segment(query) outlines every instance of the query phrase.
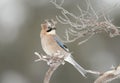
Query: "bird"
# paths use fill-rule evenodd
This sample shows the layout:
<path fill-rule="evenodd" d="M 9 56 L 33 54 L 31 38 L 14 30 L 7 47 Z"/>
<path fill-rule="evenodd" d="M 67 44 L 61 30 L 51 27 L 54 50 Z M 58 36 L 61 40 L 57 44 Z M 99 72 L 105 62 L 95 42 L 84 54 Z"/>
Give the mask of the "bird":
<path fill-rule="evenodd" d="M 41 44 L 44 51 L 48 56 L 52 56 L 59 51 L 61 53 L 65 56 L 66 56 L 64 59 L 65 61 L 71 64 L 81 73 L 83 77 L 87 77 L 86 76 L 87 71 L 74 60 L 73 57 L 70 52 L 66 45 L 59 39 L 56 33 L 56 26 L 55 26 L 57 22 L 52 19 L 48 19 L 50 20 L 45 20 L 45 22 L 41 24 L 41 33 L 40 31 Z"/>

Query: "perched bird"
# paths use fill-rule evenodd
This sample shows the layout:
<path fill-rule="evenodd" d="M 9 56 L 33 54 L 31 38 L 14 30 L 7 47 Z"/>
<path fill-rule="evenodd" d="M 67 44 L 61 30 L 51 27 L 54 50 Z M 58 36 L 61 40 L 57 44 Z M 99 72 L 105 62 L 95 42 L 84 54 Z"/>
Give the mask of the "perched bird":
<path fill-rule="evenodd" d="M 43 49 L 46 53 L 47 55 L 52 56 L 59 51 L 63 55 L 65 56 L 64 60 L 68 62 L 74 66 L 85 78 L 87 76 L 85 74 L 87 73 L 85 69 L 78 64 L 73 58 L 66 45 L 61 42 L 60 39 L 59 40 L 56 34 L 56 27 L 55 26 L 56 22 L 53 20 L 48 20 L 46 21 L 44 22 L 46 23 L 41 24 L 41 33 L 40 31 L 41 44 Z"/>

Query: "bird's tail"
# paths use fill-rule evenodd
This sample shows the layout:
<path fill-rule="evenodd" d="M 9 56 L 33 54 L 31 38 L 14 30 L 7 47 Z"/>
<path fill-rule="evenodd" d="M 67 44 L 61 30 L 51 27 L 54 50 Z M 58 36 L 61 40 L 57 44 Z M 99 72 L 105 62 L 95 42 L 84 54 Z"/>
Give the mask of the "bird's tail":
<path fill-rule="evenodd" d="M 65 59 L 65 61 L 66 61 L 73 65 L 84 77 L 86 77 L 86 73 L 87 73 L 85 69 L 78 64 L 72 57 L 71 54 L 69 57 L 68 55 Z"/>

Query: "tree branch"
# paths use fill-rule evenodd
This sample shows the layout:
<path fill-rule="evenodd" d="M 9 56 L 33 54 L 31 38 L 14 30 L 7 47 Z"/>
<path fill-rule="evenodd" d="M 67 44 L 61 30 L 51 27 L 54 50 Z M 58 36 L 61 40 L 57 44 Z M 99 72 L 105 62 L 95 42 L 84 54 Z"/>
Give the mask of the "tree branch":
<path fill-rule="evenodd" d="M 118 67 L 111 70 L 107 71 L 99 76 L 95 81 L 94 83 L 107 83 L 112 81 L 118 78 L 120 78 L 120 66 L 118 66 Z"/>
<path fill-rule="evenodd" d="M 79 14 L 81 15 L 77 16 L 63 8 L 62 5 L 57 4 L 57 2 L 53 0 L 49 1 L 58 9 L 61 11 L 62 16 L 56 16 L 56 18 L 59 22 L 63 24 L 67 24 L 71 26 L 72 27 L 70 27 L 66 30 L 67 32 L 66 36 L 66 40 L 63 42 L 72 42 L 76 41 L 76 40 L 81 38 L 85 38 L 84 40 L 79 42 L 79 45 L 86 42 L 87 41 L 94 35 L 98 33 L 104 32 L 108 33 L 110 37 L 114 37 L 120 35 L 120 30 L 119 30 L 120 28 L 115 26 L 115 25 L 112 24 L 110 19 L 108 18 L 106 18 L 105 14 L 106 12 L 99 15 L 100 11 L 95 11 L 92 6 L 89 0 L 86 0 L 87 5 L 87 9 L 86 11 L 81 9 L 79 5 L 77 5 L 77 7 L 81 13 Z M 100 19 L 102 18 L 105 20 L 103 21 L 99 21 L 99 19 Z M 70 18 L 70 17 L 75 20 L 76 21 L 71 21 Z M 91 9 L 92 13 L 88 11 L 90 11 Z M 63 0 L 62 3 L 63 5 Z M 96 18 L 93 18 L 94 17 Z"/>
<path fill-rule="evenodd" d="M 40 61 L 44 61 L 47 62 L 47 63 L 49 66 L 48 72 L 47 70 L 45 77 L 44 78 L 44 83 L 50 83 L 50 78 L 51 80 L 52 75 L 57 68 L 62 64 L 64 65 L 65 63 L 63 58 L 56 56 L 50 57 L 46 55 L 42 55 L 41 53 L 41 55 L 37 52 L 35 52 L 35 56 L 36 54 L 39 58 L 36 60 L 34 61 L 36 62 Z M 96 83 L 107 83 L 118 78 L 120 78 L 120 64 L 119 66 L 115 68 L 114 66 L 112 69 L 105 72 L 104 73 L 96 71 L 90 70 L 86 70 L 86 72 L 94 75 L 98 75 L 98 78 L 93 82 Z"/>
<path fill-rule="evenodd" d="M 49 83 L 50 80 L 52 75 L 57 68 L 62 64 L 59 63 L 55 63 L 51 65 L 46 73 L 44 80 L 44 83 Z"/>
<path fill-rule="evenodd" d="M 44 78 L 44 83 L 49 83 L 52 75 L 57 68 L 62 64 L 63 66 L 65 63 L 63 57 L 59 57 L 59 55 L 61 54 L 57 53 L 53 56 L 51 57 L 47 55 L 43 55 L 38 53 L 38 52 L 33 53 L 38 56 L 38 59 L 34 61 L 36 62 L 40 61 L 44 61 L 47 62 L 47 63 L 49 66 L 48 72 L 47 70 L 45 77 Z"/>

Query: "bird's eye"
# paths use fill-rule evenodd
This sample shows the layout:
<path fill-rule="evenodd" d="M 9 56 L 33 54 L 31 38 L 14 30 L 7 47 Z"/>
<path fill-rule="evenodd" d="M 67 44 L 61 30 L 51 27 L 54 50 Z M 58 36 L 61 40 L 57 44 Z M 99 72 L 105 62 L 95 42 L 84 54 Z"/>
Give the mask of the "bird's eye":
<path fill-rule="evenodd" d="M 51 27 L 48 27 L 48 29 L 51 29 Z"/>

